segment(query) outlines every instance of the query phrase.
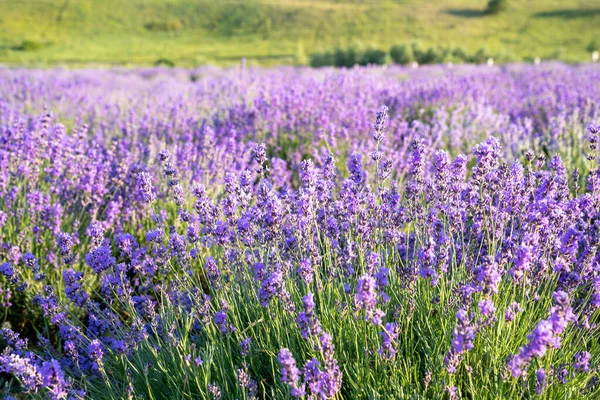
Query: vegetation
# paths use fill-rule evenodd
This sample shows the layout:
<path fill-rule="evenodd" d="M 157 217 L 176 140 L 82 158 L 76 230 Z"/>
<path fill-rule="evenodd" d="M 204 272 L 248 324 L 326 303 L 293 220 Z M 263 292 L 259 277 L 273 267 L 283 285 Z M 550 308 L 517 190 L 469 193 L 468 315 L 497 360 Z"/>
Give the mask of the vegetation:
<path fill-rule="evenodd" d="M 600 8 L 595 0 L 548 0 L 537 2 L 511 1 L 509 6 L 496 15 L 485 13 L 487 0 L 449 0 L 445 1 L 391 0 L 233 0 L 225 1 L 203 0 L 97 0 L 0 0 L 0 63 L 29 66 L 111 64 L 152 66 L 159 58 L 171 60 L 176 66 L 195 66 L 203 64 L 231 65 L 246 57 L 249 64 L 303 64 L 307 62 L 306 54 L 321 53 L 337 48 L 357 47 L 388 50 L 392 45 L 417 42 L 427 49 L 461 46 L 467 54 L 473 54 L 484 45 L 490 54 L 505 53 L 516 59 L 558 58 L 572 63 L 590 60 L 589 44 L 600 35 Z"/>
<path fill-rule="evenodd" d="M 488 14 L 496 14 L 506 9 L 508 5 L 508 0 L 489 0 L 485 12 Z"/>
<path fill-rule="evenodd" d="M 243 68 L 183 70 L 6 70 L 0 80 L 0 398 L 68 400 L 211 400 L 478 399 L 600 399 L 600 168 L 599 161 L 600 69 L 595 66 L 552 66 L 519 65 L 496 68 L 473 66 L 410 68 L 357 68 L 328 71 L 286 68 L 252 71 Z M 361 56 L 381 57 L 381 53 L 365 51 Z"/>
<path fill-rule="evenodd" d="M 334 51 L 314 53 L 311 57 L 310 66 L 315 67 L 329 66 L 344 67 L 352 67 L 356 65 L 383 65 L 391 61 L 397 64 L 406 65 L 415 62 L 419 64 L 460 63 L 473 63 L 478 64 L 486 62 L 490 58 L 503 62 L 512 61 L 518 61 L 513 56 L 502 54 L 491 54 L 484 47 L 471 54 L 467 54 L 462 47 L 430 47 L 426 49 L 416 42 L 410 45 L 393 45 L 389 51 L 389 57 L 385 51 L 371 48 L 364 50 L 353 46 L 346 48 L 337 47 Z"/>

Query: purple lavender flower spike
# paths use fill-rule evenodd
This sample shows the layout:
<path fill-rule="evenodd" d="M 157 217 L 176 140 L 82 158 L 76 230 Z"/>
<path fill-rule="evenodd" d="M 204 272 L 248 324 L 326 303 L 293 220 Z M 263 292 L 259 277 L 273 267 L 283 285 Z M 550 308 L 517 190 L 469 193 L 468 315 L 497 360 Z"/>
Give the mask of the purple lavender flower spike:
<path fill-rule="evenodd" d="M 281 380 L 291 388 L 291 395 L 295 398 L 302 398 L 305 394 L 305 389 L 304 385 L 300 380 L 300 370 L 296 367 L 296 363 L 294 357 L 288 349 L 282 348 L 279 353 L 278 360 L 281 367 Z"/>

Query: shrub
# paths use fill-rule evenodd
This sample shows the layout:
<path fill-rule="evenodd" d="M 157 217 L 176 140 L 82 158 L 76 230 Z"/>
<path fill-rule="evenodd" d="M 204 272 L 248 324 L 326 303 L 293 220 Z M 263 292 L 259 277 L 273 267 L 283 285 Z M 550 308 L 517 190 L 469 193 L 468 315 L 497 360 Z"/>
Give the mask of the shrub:
<path fill-rule="evenodd" d="M 35 51 L 40 49 L 46 46 L 42 43 L 36 41 L 30 40 L 23 40 L 20 45 L 17 46 L 13 49 L 20 51 Z"/>
<path fill-rule="evenodd" d="M 154 64 L 155 67 L 164 66 L 171 68 L 175 66 L 175 64 L 172 60 L 165 58 L 161 58 L 157 60 L 156 60 Z"/>
<path fill-rule="evenodd" d="M 359 63 L 360 52 L 354 47 L 342 48 L 338 47 L 335 51 L 333 58 L 333 64 L 337 67 L 345 67 L 349 68 Z"/>
<path fill-rule="evenodd" d="M 319 52 L 311 54 L 310 59 L 310 67 L 315 67 L 333 66 L 335 58 L 333 53 L 329 52 Z"/>
<path fill-rule="evenodd" d="M 359 62 L 360 65 L 382 65 L 386 64 L 387 59 L 387 55 L 385 51 L 378 49 L 366 49 L 360 57 Z"/>
<path fill-rule="evenodd" d="M 390 56 L 393 62 L 397 64 L 405 65 L 410 63 L 414 61 L 414 56 L 411 48 L 407 45 L 393 45 L 390 50 Z"/>
<path fill-rule="evenodd" d="M 466 62 L 468 60 L 468 56 L 465 50 L 461 47 L 456 47 L 451 51 L 451 55 L 454 61 Z"/>
<path fill-rule="evenodd" d="M 415 60 L 420 64 L 428 64 L 439 63 L 443 61 L 443 54 L 441 50 L 431 47 L 425 50 L 418 44 L 413 44 L 413 52 Z"/>
<path fill-rule="evenodd" d="M 184 26 L 180 20 L 176 19 L 169 19 L 167 20 L 154 20 L 147 23 L 144 26 L 145 29 L 152 32 L 176 32 L 182 30 Z"/>
<path fill-rule="evenodd" d="M 468 62 L 476 64 L 481 64 L 486 62 L 490 57 L 489 53 L 483 48 L 479 48 L 474 54 L 470 55 L 467 59 Z"/>
<path fill-rule="evenodd" d="M 508 0 L 489 0 L 487 6 L 485 10 L 485 13 L 491 15 L 496 14 L 506 9 L 508 4 Z"/>

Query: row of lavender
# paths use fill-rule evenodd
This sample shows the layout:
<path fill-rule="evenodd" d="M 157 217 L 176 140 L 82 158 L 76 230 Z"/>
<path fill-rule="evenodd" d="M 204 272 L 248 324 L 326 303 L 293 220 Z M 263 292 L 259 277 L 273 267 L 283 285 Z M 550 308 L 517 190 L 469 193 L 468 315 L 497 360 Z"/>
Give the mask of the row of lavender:
<path fill-rule="evenodd" d="M 445 398 L 590 397 L 599 396 L 600 242 L 600 179 L 597 123 L 600 118 L 600 69 L 589 66 L 514 66 L 498 68 L 480 67 L 401 69 L 362 68 L 347 70 L 47 71 L 2 71 L 0 75 L 0 318 L 0 381 L 8 397 L 25 395 L 55 398 L 338 398 Z"/>

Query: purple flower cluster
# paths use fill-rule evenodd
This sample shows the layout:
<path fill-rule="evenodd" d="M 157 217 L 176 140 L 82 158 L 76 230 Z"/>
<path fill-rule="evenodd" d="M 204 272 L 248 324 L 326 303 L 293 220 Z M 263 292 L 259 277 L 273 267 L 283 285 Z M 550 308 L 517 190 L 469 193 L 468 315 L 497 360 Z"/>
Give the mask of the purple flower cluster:
<path fill-rule="evenodd" d="M 452 374 L 456 372 L 457 367 L 461 360 L 462 355 L 473 348 L 473 342 L 475 338 L 475 329 L 471 324 L 471 320 L 466 310 L 461 308 L 456 314 L 456 326 L 453 333 L 452 347 L 447 354 L 445 360 L 446 367 L 449 373 Z"/>
<path fill-rule="evenodd" d="M 342 374 L 334 355 L 334 348 L 331 335 L 324 332 L 319 338 L 318 348 L 323 356 L 323 369 L 321 369 L 321 364 L 315 357 L 306 362 L 302 372 L 297 367 L 293 356 L 289 350 L 285 348 L 280 350 L 278 359 L 281 366 L 281 378 L 283 382 L 290 386 L 292 396 L 298 398 L 306 396 L 308 387 L 308 393 L 311 398 L 329 399 L 335 397 L 337 393 L 341 390 L 342 380 Z M 302 382 L 301 377 L 304 378 Z"/>
<path fill-rule="evenodd" d="M 380 325 L 385 314 L 383 311 L 377 308 L 377 281 L 371 276 L 365 275 L 358 279 L 357 286 L 357 292 L 354 299 L 357 312 L 363 311 L 365 314 L 365 320 L 366 320 L 376 325 Z"/>
<path fill-rule="evenodd" d="M 304 311 L 300 312 L 297 318 L 297 322 L 298 324 L 303 338 L 306 339 L 311 336 L 316 336 L 320 334 L 322 330 L 319 322 L 317 317 L 315 313 L 315 309 L 314 294 L 309 292 L 302 300 L 304 307 Z"/>
<path fill-rule="evenodd" d="M 152 203 L 156 198 L 153 188 L 152 182 L 152 178 L 150 174 L 146 172 L 140 172 L 137 178 L 137 182 L 141 196 L 141 197 L 145 203 Z"/>
<path fill-rule="evenodd" d="M 296 367 L 296 362 L 291 352 L 287 348 L 283 348 L 279 351 L 278 360 L 281 367 L 281 380 L 291 388 L 291 395 L 296 398 L 302 398 L 305 394 L 304 386 L 301 382 L 301 375 L 300 370 Z"/>
<path fill-rule="evenodd" d="M 293 311 L 294 307 L 289 295 L 284 286 L 284 277 L 282 272 L 277 270 L 264 278 L 259 291 L 259 298 L 263 307 L 267 307 L 270 303 L 271 299 L 275 297 L 279 298 L 290 311 Z"/>
<path fill-rule="evenodd" d="M 574 357 L 573 367 L 577 372 L 581 372 L 586 373 L 589 371 L 590 367 L 591 354 L 589 352 L 585 351 L 586 352 L 580 352 L 575 354 Z"/>
<path fill-rule="evenodd" d="M 519 353 L 513 356 L 508 362 L 508 366 L 513 376 L 518 377 L 526 374 L 526 369 L 528 365 L 533 358 L 540 358 L 544 356 L 549 348 L 560 348 L 560 336 L 565 330 L 570 322 L 574 321 L 576 318 L 573 313 L 569 298 L 565 292 L 558 291 L 553 294 L 555 305 L 550 310 L 550 315 L 548 319 L 540 321 L 532 332 L 527 337 L 528 343 L 519 349 Z"/>
<path fill-rule="evenodd" d="M 65 286 L 64 289 L 65 295 L 78 306 L 82 308 L 89 298 L 89 295 L 83 290 L 82 283 L 85 275 L 81 272 L 75 271 L 71 269 L 63 270 L 63 281 Z"/>
<path fill-rule="evenodd" d="M 383 329 L 380 333 L 382 339 L 382 343 L 380 348 L 378 351 L 381 356 L 385 359 L 389 360 L 393 359 L 397 352 L 396 348 L 397 344 L 396 342 L 399 334 L 398 329 L 398 325 L 395 323 L 386 323 Z"/>
<path fill-rule="evenodd" d="M 10 374 L 16 377 L 22 385 L 25 390 L 30 393 L 38 393 L 42 388 L 46 389 L 47 398 L 54 400 L 66 399 L 70 392 L 71 384 L 66 377 L 58 361 L 53 359 L 49 361 L 40 362 L 31 353 L 23 356 L 16 354 L 0 354 L 0 373 Z M 76 393 L 82 397 L 85 395 L 81 390 Z"/>
<path fill-rule="evenodd" d="M 105 244 L 103 244 L 92 250 L 86 255 L 85 260 L 86 264 L 90 266 L 97 275 L 115 265 L 116 261 L 112 254 L 112 250 Z"/>
<path fill-rule="evenodd" d="M 227 314 L 225 310 L 222 310 L 216 313 L 215 312 L 214 321 L 215 323 L 219 329 L 221 333 L 225 334 L 229 334 L 235 331 L 235 327 L 227 322 Z"/>

